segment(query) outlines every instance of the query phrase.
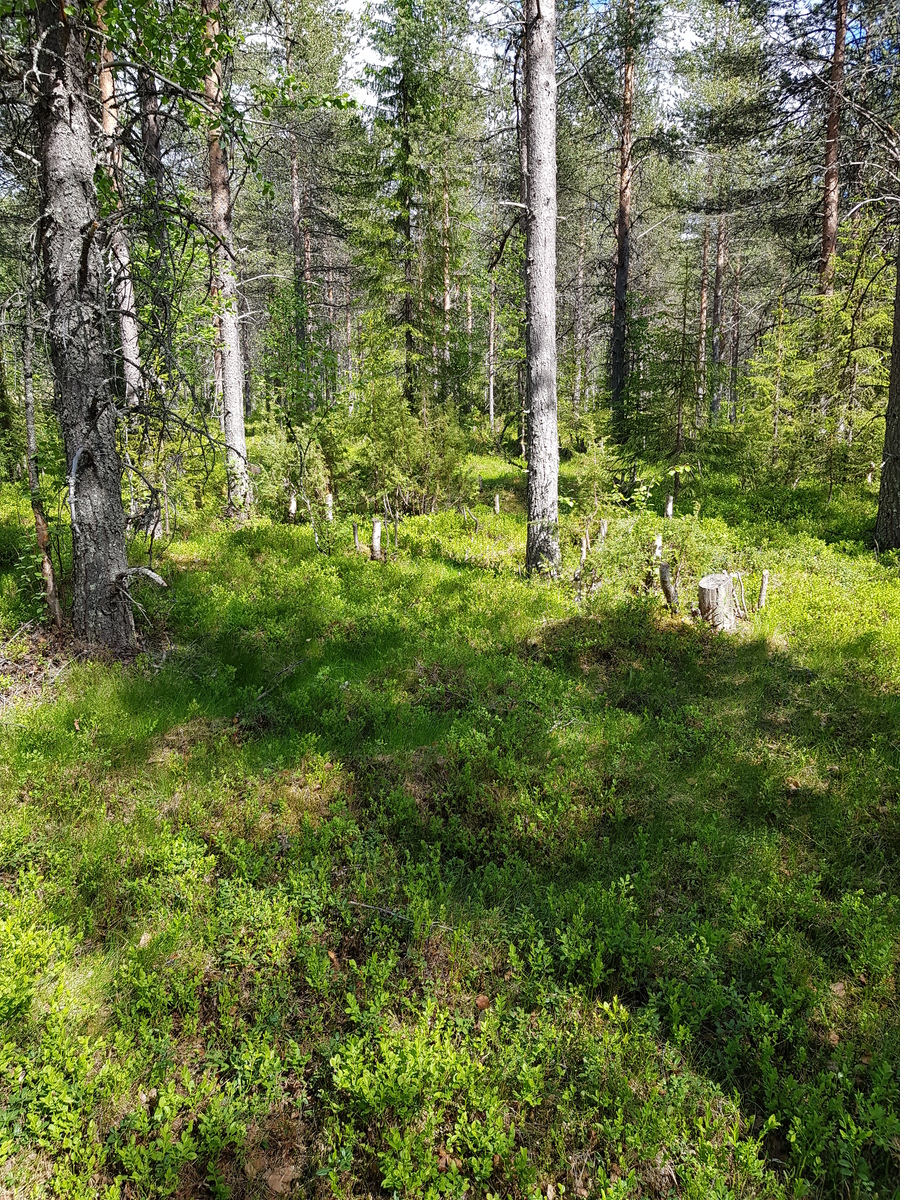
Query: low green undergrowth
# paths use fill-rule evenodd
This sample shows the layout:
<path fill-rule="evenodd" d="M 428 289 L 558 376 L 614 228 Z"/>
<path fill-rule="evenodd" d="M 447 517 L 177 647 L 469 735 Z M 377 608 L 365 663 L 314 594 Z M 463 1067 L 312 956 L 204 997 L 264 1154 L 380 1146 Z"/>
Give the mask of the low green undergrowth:
<path fill-rule="evenodd" d="M 0 1186 L 19 1196 L 308 1195 L 312 1196 L 891 1197 L 900 1194 L 900 1042 L 897 1013 L 900 726 L 900 584 L 894 564 L 875 561 L 856 536 L 859 497 L 836 502 L 827 536 L 799 513 L 775 524 L 720 484 L 686 499 L 675 519 L 611 506 L 607 541 L 596 538 L 576 581 L 583 516 L 565 518 L 563 582 L 523 579 L 520 471 L 479 459 L 483 491 L 473 508 L 403 521 L 384 565 L 352 552 L 351 514 L 337 513 L 330 556 L 316 554 L 309 529 L 255 523 L 238 530 L 218 526 L 174 541 L 157 566 L 171 587 L 140 595 L 147 649 L 133 664 L 74 663 L 46 697 L 5 711 L 0 747 Z M 770 571 L 769 605 L 730 636 L 708 635 L 687 615 L 698 577 L 712 568 L 740 572 L 750 610 L 763 568 Z M 659 532 L 679 587 L 683 611 L 669 615 L 659 595 L 652 542 Z M 5 559 L 3 621 L 11 633 L 26 616 Z M 6 497 L 1 538 L 17 539 Z"/>

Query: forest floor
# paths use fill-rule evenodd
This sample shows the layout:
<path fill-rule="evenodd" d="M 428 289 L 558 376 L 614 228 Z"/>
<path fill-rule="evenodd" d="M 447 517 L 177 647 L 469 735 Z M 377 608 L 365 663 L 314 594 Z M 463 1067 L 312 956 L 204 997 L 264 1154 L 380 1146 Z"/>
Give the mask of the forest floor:
<path fill-rule="evenodd" d="M 484 488 L 475 523 L 452 512 L 405 521 L 384 565 L 354 554 L 348 516 L 331 529 L 332 554 L 316 554 L 309 529 L 257 521 L 236 530 L 202 515 L 155 562 L 170 589 L 139 591 L 147 648 L 131 663 L 85 661 L 25 622 L 32 618 L 25 496 L 7 487 L 0 503 L 0 768 L 0 1196 L 666 1197 L 900 1197 L 900 906 L 900 581 L 896 562 L 878 561 L 862 541 L 875 513 L 873 492 L 747 494 L 732 480 L 713 481 L 673 519 L 613 510 L 607 542 L 593 548 L 576 598 L 577 531 L 567 527 L 567 583 L 522 579 L 521 471 L 479 459 Z M 769 568 L 769 606 L 722 636 L 664 609 L 650 554 L 660 531 L 687 609 L 699 575 L 719 567 L 743 573 L 748 610 Z"/>

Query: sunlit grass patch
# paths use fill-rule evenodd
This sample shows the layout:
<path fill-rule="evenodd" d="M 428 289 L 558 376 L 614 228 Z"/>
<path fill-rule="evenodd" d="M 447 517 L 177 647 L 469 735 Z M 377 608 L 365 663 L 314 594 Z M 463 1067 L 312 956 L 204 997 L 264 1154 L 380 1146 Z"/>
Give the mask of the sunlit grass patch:
<path fill-rule="evenodd" d="M 486 459 L 481 504 L 403 522 L 384 564 L 354 552 L 349 523 L 336 520 L 331 555 L 317 554 L 308 526 L 211 526 L 175 544 L 159 565 L 171 588 L 145 596 L 155 635 L 134 664 L 73 664 L 41 702 L 24 701 L 0 731 L 0 1004 L 0 1133 L 2 1186 L 47 1195 L 264 1194 L 271 1176 L 301 1195 L 533 1195 L 549 1185 L 577 1196 L 847 1194 L 891 1194 L 897 1163 L 900 1041 L 896 1007 L 900 836 L 897 665 L 900 589 L 895 570 L 822 535 L 799 511 L 777 527 L 713 515 L 711 490 L 696 518 L 616 509 L 584 565 L 595 590 L 577 589 L 579 524 L 565 517 L 566 565 L 560 582 L 528 581 L 520 569 L 525 527 L 513 505 L 520 471 Z M 769 605 L 730 636 L 714 637 L 688 616 L 698 576 L 714 566 L 741 573 L 750 609 L 764 568 L 771 570 Z M 652 550 L 657 532 L 680 583 L 681 613 L 664 610 Z M 507 488 L 511 499 L 494 515 L 493 492 Z"/>

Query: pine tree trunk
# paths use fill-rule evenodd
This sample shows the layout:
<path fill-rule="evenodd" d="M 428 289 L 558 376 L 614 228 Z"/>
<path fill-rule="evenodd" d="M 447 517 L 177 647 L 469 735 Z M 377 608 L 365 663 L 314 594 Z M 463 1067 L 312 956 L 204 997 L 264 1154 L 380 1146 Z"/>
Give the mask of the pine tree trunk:
<path fill-rule="evenodd" d="M 898 244 L 896 285 L 895 290 L 891 362 L 883 457 L 875 538 L 880 551 L 900 548 L 900 244 Z"/>
<path fill-rule="evenodd" d="M 150 242 L 157 257 L 156 269 L 152 271 L 148 289 L 150 297 L 150 318 L 154 323 L 164 354 L 172 354 L 167 336 L 171 298 L 162 282 L 167 268 L 164 264 L 169 251 L 165 213 L 161 210 L 165 187 L 165 177 L 162 152 L 159 100 L 156 78 L 148 69 L 140 68 L 137 73 L 137 87 L 141 126 L 142 166 L 152 184 Z"/>
<path fill-rule="evenodd" d="M 717 231 L 716 262 L 711 330 L 713 377 L 713 390 L 711 404 L 711 414 L 713 418 L 719 416 L 723 391 L 723 382 L 721 377 L 724 343 L 724 287 L 727 252 L 727 223 L 724 215 L 719 215 Z"/>
<path fill-rule="evenodd" d="M 156 186 L 156 201 L 160 198 L 163 181 L 163 168 L 159 114 L 159 100 L 156 81 L 152 73 L 145 68 L 141 68 L 138 73 L 138 89 L 141 118 L 141 133 L 143 157 L 143 167 Z"/>
<path fill-rule="evenodd" d="M 525 94 L 527 86 L 527 70 L 529 47 L 527 34 L 521 38 L 520 50 L 522 83 L 518 81 L 518 71 L 514 80 L 517 127 L 517 144 L 519 163 L 520 230 L 527 248 L 529 233 L 528 184 L 528 118 Z M 529 393 L 530 379 L 527 363 L 520 361 L 517 370 L 517 385 L 520 415 L 519 439 L 522 457 L 527 466 L 528 457 L 530 401 Z M 525 302 L 520 327 L 527 346 L 529 292 L 527 278 L 527 256 L 522 268 L 525 297 Z"/>
<path fill-rule="evenodd" d="M 143 383 L 136 305 L 128 240 L 119 218 L 112 225 L 108 240 L 111 254 L 114 292 L 116 301 L 121 347 L 126 409 L 134 409 L 140 401 Z M 121 190 L 122 156 L 117 107 L 112 66 L 113 56 L 104 42 L 100 54 L 99 87 L 101 106 L 101 125 L 105 147 L 106 171 L 120 214 L 122 209 Z M 100 3 L 97 9 L 98 23 L 103 30 L 102 18 L 104 3 Z"/>
<path fill-rule="evenodd" d="M 291 225 L 293 260 L 293 276 L 295 311 L 295 341 L 298 348 L 302 348 L 306 342 L 306 298 L 304 292 L 302 206 L 302 196 L 300 180 L 297 137 L 292 131 L 289 140 L 291 215 Z"/>
<path fill-rule="evenodd" d="M 777 465 L 778 459 L 780 422 L 782 364 L 784 307 L 783 296 L 779 295 L 778 317 L 776 343 L 776 368 L 773 393 L 773 408 L 772 453 L 771 458 L 773 470 Z"/>
<path fill-rule="evenodd" d="M 708 309 L 709 255 L 710 240 L 708 219 L 704 218 L 702 245 L 699 308 L 697 358 L 697 401 L 695 415 L 695 437 L 702 426 L 706 413 L 707 360 L 706 350 Z"/>
<path fill-rule="evenodd" d="M 54 0 L 46 0 L 37 6 L 37 64 L 41 202 L 39 236 L 50 325 L 50 353 L 56 382 L 57 406 L 66 454 L 72 522 L 74 585 L 72 617 L 76 635 L 89 642 L 119 649 L 133 646 L 135 638 L 131 605 L 123 581 L 127 567 L 121 487 L 122 469 L 116 445 L 116 407 L 108 386 L 111 375 L 104 298 L 105 267 L 100 243 L 97 199 L 94 187 L 95 169 L 88 104 L 85 48 L 77 5 L 63 12 Z"/>
<path fill-rule="evenodd" d="M 443 214 L 442 237 L 443 279 L 442 311 L 443 315 L 443 369 L 444 375 L 443 398 L 446 399 L 449 393 L 450 360 L 450 319 L 452 299 L 451 294 L 451 264 L 449 187 L 445 175 L 443 186 Z"/>
<path fill-rule="evenodd" d="M 41 567 L 48 610 L 55 627 L 62 628 L 63 618 L 50 553 L 50 539 L 40 491 L 40 482 L 37 464 L 37 451 L 33 378 L 33 357 L 34 337 L 32 309 L 30 299 L 27 304 L 23 332 L 23 380 L 26 435 L 26 465 L 37 543 L 41 556 Z"/>
<path fill-rule="evenodd" d="M 838 163 L 839 131 L 842 102 L 842 91 L 848 6 L 848 0 L 837 0 L 834 47 L 829 84 L 827 121 L 826 125 L 822 244 L 819 266 L 820 292 L 826 296 L 834 293 L 834 258 L 837 241 L 839 202 L 839 167 Z"/>
<path fill-rule="evenodd" d="M 687 337 L 690 276 L 687 267 L 685 273 L 685 282 L 682 301 L 682 321 L 678 389 L 676 407 L 676 421 L 674 456 L 676 467 L 680 463 L 684 448 L 684 406 L 687 369 Z M 674 499 L 677 500 L 681 486 L 680 472 L 676 469 L 673 476 L 673 485 Z"/>
<path fill-rule="evenodd" d="M 348 397 L 348 413 L 351 417 L 353 413 L 353 391 L 354 377 L 353 354 L 352 325 L 352 298 L 351 285 L 348 278 L 345 288 L 345 331 L 346 353 L 346 373 Z"/>
<path fill-rule="evenodd" d="M 556 85 L 555 70 L 556 24 L 555 0 L 527 0 L 526 17 L 527 58 L 526 71 L 528 186 L 528 235 L 526 253 L 527 332 L 526 350 L 529 399 L 527 501 L 528 517 L 526 566 L 529 571 L 547 569 L 554 573 L 559 566 L 558 497 L 559 452 L 557 427 L 556 274 Z"/>
<path fill-rule="evenodd" d="M 490 431 L 493 435 L 495 424 L 494 398 L 495 380 L 495 338 L 496 316 L 496 283 L 492 272 L 490 286 L 488 338 L 488 361 L 487 365 L 488 387 L 488 413 Z"/>
<path fill-rule="evenodd" d="M 217 119 L 221 113 L 223 94 L 223 65 L 211 61 L 204 88 L 207 105 L 214 116 L 208 132 L 209 170 L 211 207 L 210 226 L 217 239 L 215 289 L 218 302 L 218 341 L 221 357 L 222 405 L 229 498 L 232 508 L 241 512 L 249 507 L 251 498 L 244 424 L 244 374 L 238 316 L 238 290 L 233 251 L 231 181 L 221 125 Z M 220 0 L 202 0 L 208 35 L 215 38 L 219 31 L 218 13 Z"/>
<path fill-rule="evenodd" d="M 337 367 L 335 351 L 335 311 L 332 252 L 330 240 L 326 239 L 325 248 L 325 322 L 327 357 L 325 396 L 326 406 L 330 408 L 336 388 L 337 380 Z"/>
<path fill-rule="evenodd" d="M 473 317 L 473 301 L 471 284 L 467 282 L 466 291 L 467 349 L 467 361 L 466 390 L 468 395 L 472 372 L 472 348 L 474 324 Z"/>
<path fill-rule="evenodd" d="M 583 212 L 580 218 L 578 252 L 575 287 L 575 306 L 573 326 L 573 341 L 574 363 L 572 404 L 574 417 L 578 418 L 581 414 L 583 382 L 583 350 L 585 317 L 584 310 L 585 286 L 585 221 Z"/>
<path fill-rule="evenodd" d="M 303 263 L 303 210 L 297 134 L 292 130 L 288 134 L 291 216 L 291 240 L 293 256 L 294 318 L 295 345 L 299 349 L 305 346 L 307 338 L 306 308 L 307 302 L 304 290 Z M 286 74 L 290 75 L 293 68 L 292 38 L 290 32 L 290 8 L 286 3 L 283 20 Z"/>
<path fill-rule="evenodd" d="M 729 419 L 732 424 L 736 424 L 738 415 L 738 376 L 740 352 L 740 330 L 741 314 L 740 291 L 740 273 L 741 263 L 739 255 L 735 260 L 734 275 L 734 290 L 732 303 L 731 326 L 731 356 L 729 388 L 730 392 L 730 402 Z"/>
<path fill-rule="evenodd" d="M 627 0 L 627 21 L 621 120 L 618 209 L 616 223 L 616 252 L 610 374 L 612 427 L 615 436 L 621 443 L 627 439 L 627 425 L 625 409 L 625 395 L 628 377 L 627 308 L 630 268 L 630 251 L 633 119 L 635 63 L 634 38 L 634 0 Z"/>

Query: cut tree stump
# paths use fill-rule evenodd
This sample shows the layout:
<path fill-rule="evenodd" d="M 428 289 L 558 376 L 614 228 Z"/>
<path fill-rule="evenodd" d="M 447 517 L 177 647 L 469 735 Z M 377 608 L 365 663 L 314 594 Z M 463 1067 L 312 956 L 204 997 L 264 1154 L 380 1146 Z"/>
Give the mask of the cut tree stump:
<path fill-rule="evenodd" d="M 674 495 L 667 495 L 665 501 L 665 518 L 670 519 L 673 517 L 674 503 Z"/>
<path fill-rule="evenodd" d="M 715 631 L 732 631 L 736 622 L 733 583 L 731 576 L 725 572 L 703 576 L 699 583 L 699 607 L 701 616 Z"/>
<path fill-rule="evenodd" d="M 495 514 L 500 514 L 500 498 L 499 494 L 494 494 L 494 510 Z"/>
<path fill-rule="evenodd" d="M 371 550 L 371 558 L 374 560 L 382 560 L 381 535 L 382 525 L 380 519 L 374 517 L 373 524 Z"/>
<path fill-rule="evenodd" d="M 361 549 L 360 545 L 358 523 L 354 521 L 352 525 L 354 545 L 356 553 L 359 553 Z"/>

